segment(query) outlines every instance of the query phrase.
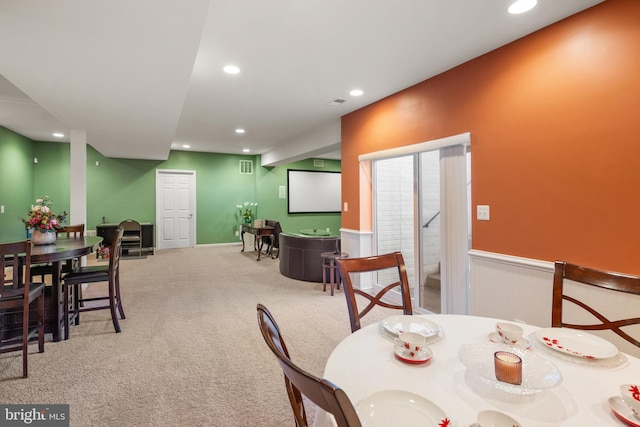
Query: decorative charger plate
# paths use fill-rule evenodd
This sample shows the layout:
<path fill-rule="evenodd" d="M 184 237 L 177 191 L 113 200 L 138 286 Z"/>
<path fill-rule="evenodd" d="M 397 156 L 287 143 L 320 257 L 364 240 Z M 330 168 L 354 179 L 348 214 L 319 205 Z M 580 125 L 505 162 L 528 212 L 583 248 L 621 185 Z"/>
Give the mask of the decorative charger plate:
<path fill-rule="evenodd" d="M 589 359 L 606 359 L 616 356 L 619 352 L 616 346 L 610 342 L 598 336 L 581 331 L 564 328 L 544 328 L 533 333 L 534 337 L 549 348 L 565 354 L 577 357 Z"/>
<path fill-rule="evenodd" d="M 443 332 L 439 325 L 422 316 L 404 315 L 394 315 L 380 321 L 379 326 L 380 331 L 386 336 L 394 339 L 398 338 L 399 333 L 406 332 L 415 332 L 427 337 L 427 344 L 432 344 L 443 338 Z"/>
<path fill-rule="evenodd" d="M 451 422 L 442 409 L 428 399 L 413 393 L 401 390 L 385 390 L 374 393 L 358 403 L 356 410 L 363 427 L 415 426 L 434 427 L 451 427 Z"/>
<path fill-rule="evenodd" d="M 524 348 L 502 344 L 484 343 L 463 344 L 459 351 L 459 358 L 468 371 L 480 378 L 482 382 L 502 391 L 513 394 L 522 395 L 531 395 L 556 386 L 562 382 L 562 375 L 553 363 Z M 516 385 L 498 381 L 495 376 L 494 355 L 495 351 L 506 351 L 518 355 L 522 360 L 522 385 Z"/>

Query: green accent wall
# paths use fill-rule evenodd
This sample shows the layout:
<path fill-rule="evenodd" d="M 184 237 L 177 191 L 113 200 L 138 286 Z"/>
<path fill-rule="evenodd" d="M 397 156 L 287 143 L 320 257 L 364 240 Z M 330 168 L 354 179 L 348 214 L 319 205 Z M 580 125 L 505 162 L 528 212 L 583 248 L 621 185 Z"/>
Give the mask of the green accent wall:
<path fill-rule="evenodd" d="M 236 234 L 240 221 L 236 205 L 246 202 L 258 202 L 257 218 L 279 220 L 284 231 L 295 232 L 307 228 L 330 229 L 333 234 L 338 234 L 341 224 L 341 214 L 287 214 L 287 199 L 279 199 L 279 186 L 287 186 L 287 169 L 340 171 L 341 163 L 336 160 L 324 160 L 324 167 L 314 167 L 311 159 L 276 167 L 260 167 L 260 156 L 253 156 L 183 151 L 172 151 L 166 161 L 107 158 L 88 145 L 87 150 L 87 229 L 92 230 L 105 219 L 109 223 L 117 223 L 128 218 L 155 223 L 155 189 L 156 169 L 196 171 L 196 244 L 226 243 L 240 241 Z M 0 127 L 0 182 L 17 182 L 17 189 L 0 188 L 0 205 L 5 204 L 5 214 L 0 214 L 0 240 L 23 239 L 26 233 L 19 218 L 24 216 L 37 197 L 49 195 L 54 203 L 54 212 L 69 211 L 70 199 L 70 144 L 33 141 Z M 240 174 L 239 160 L 253 160 L 254 174 Z M 38 164 L 33 164 L 33 157 L 38 157 Z"/>
<path fill-rule="evenodd" d="M 0 213 L 0 241 L 6 242 L 20 240 L 26 238 L 26 231 L 20 218 L 25 218 L 30 207 L 35 202 L 34 189 L 33 141 L 5 128 L 0 127 L 0 184 L 0 205 L 4 207 L 4 213 Z"/>

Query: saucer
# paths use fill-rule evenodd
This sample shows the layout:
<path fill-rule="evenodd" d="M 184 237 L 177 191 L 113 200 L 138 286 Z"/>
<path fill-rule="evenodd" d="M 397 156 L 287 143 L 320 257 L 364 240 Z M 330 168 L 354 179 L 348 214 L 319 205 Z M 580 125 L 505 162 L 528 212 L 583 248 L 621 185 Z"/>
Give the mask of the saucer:
<path fill-rule="evenodd" d="M 490 410 L 484 410 L 479 413 L 477 419 L 478 421 L 476 425 L 481 426 L 506 427 L 521 427 L 521 424 L 514 419 L 510 416 L 504 413 L 498 411 Z"/>
<path fill-rule="evenodd" d="M 415 353 L 403 347 L 402 344 L 399 343 L 394 346 L 394 354 L 397 359 L 403 362 L 413 364 L 422 364 L 427 362 L 432 359 L 433 354 L 430 349 L 426 348 L 421 349 L 419 352 Z"/>
<path fill-rule="evenodd" d="M 503 344 L 502 338 L 501 338 L 497 332 L 493 332 L 489 334 L 489 339 L 491 342 Z M 513 345 L 525 348 L 527 348 L 527 349 L 531 347 L 531 344 L 528 339 L 522 338 L 517 343 L 513 344 Z"/>
<path fill-rule="evenodd" d="M 621 420 L 630 425 L 634 427 L 640 427 L 640 420 L 636 417 L 631 409 L 625 404 L 620 396 L 615 396 L 608 399 L 610 407 L 615 415 Z"/>

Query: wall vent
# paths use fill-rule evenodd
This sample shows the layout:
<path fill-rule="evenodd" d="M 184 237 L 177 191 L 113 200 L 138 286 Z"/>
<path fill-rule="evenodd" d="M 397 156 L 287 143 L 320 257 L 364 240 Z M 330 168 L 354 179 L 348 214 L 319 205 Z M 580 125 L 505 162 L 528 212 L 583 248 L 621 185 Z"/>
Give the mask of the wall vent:
<path fill-rule="evenodd" d="M 314 159 L 313 162 L 313 166 L 316 167 L 324 167 L 324 160 L 322 159 Z"/>
<path fill-rule="evenodd" d="M 253 174 L 253 161 L 249 160 L 240 160 L 239 164 L 239 168 L 240 174 Z"/>

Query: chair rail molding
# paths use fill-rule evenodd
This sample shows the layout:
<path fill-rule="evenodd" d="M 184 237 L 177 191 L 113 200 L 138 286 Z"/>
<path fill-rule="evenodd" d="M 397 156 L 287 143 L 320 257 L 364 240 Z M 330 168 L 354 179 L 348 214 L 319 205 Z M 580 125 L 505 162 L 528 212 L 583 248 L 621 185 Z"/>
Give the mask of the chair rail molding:
<path fill-rule="evenodd" d="M 543 327 L 548 327 L 551 323 L 552 288 L 554 264 L 550 262 L 476 250 L 470 250 L 469 254 L 470 260 L 470 280 L 469 284 L 470 314 L 479 316 L 492 317 L 533 324 Z"/>

